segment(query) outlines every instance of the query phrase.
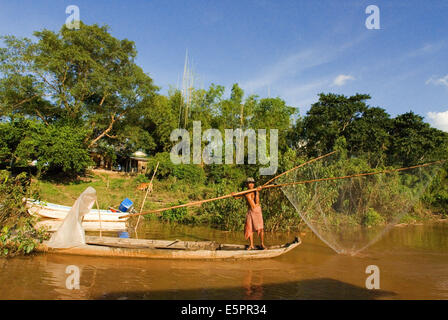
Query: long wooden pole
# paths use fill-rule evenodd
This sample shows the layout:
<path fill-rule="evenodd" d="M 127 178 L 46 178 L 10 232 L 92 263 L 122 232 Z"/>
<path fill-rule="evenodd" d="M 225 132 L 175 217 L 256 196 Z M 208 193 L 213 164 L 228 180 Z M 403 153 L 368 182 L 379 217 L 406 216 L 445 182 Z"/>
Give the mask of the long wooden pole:
<path fill-rule="evenodd" d="M 323 178 L 308 180 L 293 182 L 275 185 L 264 186 L 263 189 L 269 189 L 273 188 L 280 187 L 295 185 L 310 183 L 326 181 L 338 180 L 357 177 L 365 176 L 369 176 L 379 174 L 384 174 L 409 170 L 428 166 L 445 162 L 447 160 L 442 160 L 438 161 L 432 162 L 424 164 L 407 167 L 380 171 L 376 172 L 362 173 L 344 176 Z"/>
<path fill-rule="evenodd" d="M 197 201 L 192 202 L 185 204 L 178 205 L 170 207 L 152 210 L 150 211 L 133 214 L 123 215 L 125 216 L 120 216 L 119 218 L 131 217 L 132 216 L 143 215 L 153 213 L 162 212 L 167 210 L 190 206 L 199 205 L 203 203 L 209 202 L 217 200 L 229 198 L 234 196 L 243 195 L 254 191 L 258 189 L 257 188 L 253 188 L 253 189 L 246 190 L 239 192 L 234 193 L 225 195 L 219 197 L 208 199 Z"/>
<path fill-rule="evenodd" d="M 363 173 L 345 176 L 324 178 L 309 180 L 286 183 L 282 184 L 270 185 L 262 186 L 234 193 L 229 194 L 214 198 L 197 201 L 165 208 L 162 208 L 134 214 L 131 214 L 119 217 L 120 218 L 142 215 L 161 212 L 169 210 L 183 207 L 187 207 L 209 202 L 228 198 L 242 195 L 253 192 L 259 190 L 277 188 L 287 186 L 310 183 L 351 178 L 356 177 L 373 175 L 389 173 L 403 171 L 423 167 L 445 162 L 447 160 L 442 160 L 415 166 L 396 169 L 387 170 L 375 172 Z"/>
<path fill-rule="evenodd" d="M 264 182 L 263 186 L 269 185 L 268 184 L 282 176 L 292 171 L 311 163 L 321 159 L 329 156 L 337 152 L 338 151 L 334 151 L 318 157 L 305 162 L 299 165 L 284 172 L 276 176 L 269 180 L 265 183 Z"/>
<path fill-rule="evenodd" d="M 141 207 L 140 212 L 142 212 L 144 206 L 148 193 L 152 191 L 152 183 L 158 168 L 159 164 L 159 162 L 157 162 L 157 164 L 152 176 L 151 180 L 144 197 Z M 139 224 L 141 216 L 139 216 L 138 220 L 134 229 L 135 230 L 136 230 Z"/>

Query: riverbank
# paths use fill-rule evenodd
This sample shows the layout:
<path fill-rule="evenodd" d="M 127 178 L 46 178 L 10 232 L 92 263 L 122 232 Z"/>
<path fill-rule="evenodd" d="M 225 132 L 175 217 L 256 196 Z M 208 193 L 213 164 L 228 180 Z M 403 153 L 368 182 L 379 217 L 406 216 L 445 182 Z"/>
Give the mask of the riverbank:
<path fill-rule="evenodd" d="M 103 170 L 92 170 L 85 177 L 81 177 L 74 181 L 65 181 L 33 180 L 41 199 L 48 202 L 71 206 L 80 194 L 89 186 L 96 188 L 100 209 L 106 209 L 112 206 L 116 208 L 123 199 L 128 198 L 134 202 L 135 209 L 139 212 L 146 192 L 137 188 L 142 183 L 150 182 L 146 175 L 132 175 Z M 203 224 L 226 230 L 234 230 L 241 231 L 244 227 L 244 219 L 247 208 L 243 199 L 228 199 L 201 206 L 195 206 L 188 209 L 171 210 L 155 215 L 146 215 L 144 219 L 160 219 L 164 221 L 188 224 Z M 242 181 L 236 181 L 232 183 L 210 184 L 193 183 L 171 177 L 162 180 L 154 179 L 153 184 L 153 191 L 148 196 L 143 207 L 143 211 L 171 206 L 177 204 L 211 198 L 239 190 Z M 262 202 L 270 204 L 264 206 L 265 228 L 270 231 L 287 230 L 297 230 L 302 225 L 300 217 L 281 192 L 277 192 L 274 200 L 271 193 L 262 196 Z M 283 212 L 278 209 L 281 205 Z"/>
<path fill-rule="evenodd" d="M 89 186 L 94 187 L 97 191 L 99 206 L 103 209 L 117 206 L 124 198 L 130 198 L 134 203 L 134 207 L 139 211 L 146 191 L 137 190 L 140 184 L 149 181 L 149 177 L 142 175 L 132 175 L 104 170 L 92 170 L 85 176 L 73 181 L 63 182 L 59 181 L 37 180 L 33 181 L 37 188 L 42 200 L 49 202 L 71 206 L 81 193 Z M 225 230 L 241 230 L 243 226 L 246 207 L 244 201 L 229 199 L 208 204 L 205 208 L 191 207 L 189 209 L 173 210 L 155 216 L 153 215 L 143 216 L 147 219 L 159 218 L 165 221 L 187 224 L 210 224 Z M 149 193 L 142 211 L 165 207 L 176 204 L 209 198 L 236 191 L 239 186 L 227 184 L 207 186 L 203 184 L 194 184 L 171 177 L 163 180 L 154 180 L 153 192 Z M 272 231 L 287 230 L 298 230 L 306 226 L 289 201 L 281 192 L 274 193 L 263 194 L 262 200 L 267 201 L 269 205 L 264 210 L 266 230 Z M 448 217 L 437 214 L 433 214 L 428 210 L 420 207 L 412 213 L 403 215 L 398 222 L 398 226 L 431 222 Z M 271 206 L 276 208 L 270 210 Z"/>
<path fill-rule="evenodd" d="M 134 202 L 134 207 L 140 209 L 145 194 L 145 190 L 138 190 L 139 184 L 149 182 L 148 176 L 140 175 L 133 175 L 100 169 L 90 171 L 84 176 L 72 181 L 32 180 L 37 186 L 41 199 L 48 202 L 71 206 L 73 203 L 88 186 L 95 188 L 97 192 L 98 201 L 100 208 L 105 209 L 109 207 L 117 207 L 123 199 L 128 198 Z M 166 179 L 162 181 L 155 179 L 153 192 L 149 193 L 143 209 L 148 210 L 168 205 L 175 202 L 201 199 L 200 195 L 210 189 L 202 185 L 187 185 L 181 181 L 174 179 Z"/>

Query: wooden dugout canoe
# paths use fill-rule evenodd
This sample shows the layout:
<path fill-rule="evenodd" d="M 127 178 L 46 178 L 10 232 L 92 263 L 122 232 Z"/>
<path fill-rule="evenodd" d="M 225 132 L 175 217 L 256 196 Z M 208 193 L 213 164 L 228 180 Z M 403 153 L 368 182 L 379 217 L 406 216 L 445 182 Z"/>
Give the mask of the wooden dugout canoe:
<path fill-rule="evenodd" d="M 135 258 L 158 259 L 187 259 L 197 260 L 201 259 L 205 260 L 222 259 L 260 259 L 273 258 L 281 255 L 287 253 L 301 244 L 300 238 L 296 237 L 292 242 L 281 245 L 269 246 L 264 250 L 246 250 L 247 245 L 227 244 L 221 244 L 211 241 L 191 241 L 169 240 L 154 240 L 122 238 L 90 236 L 86 236 L 86 245 L 64 249 L 49 248 L 44 243 L 37 248 L 37 251 L 55 254 L 77 255 L 103 257 L 122 257 Z"/>

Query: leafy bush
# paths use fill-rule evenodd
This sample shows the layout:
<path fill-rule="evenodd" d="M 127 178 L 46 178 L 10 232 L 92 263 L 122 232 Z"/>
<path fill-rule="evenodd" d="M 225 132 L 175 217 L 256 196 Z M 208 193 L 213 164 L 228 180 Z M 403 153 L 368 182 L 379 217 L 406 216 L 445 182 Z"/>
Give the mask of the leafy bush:
<path fill-rule="evenodd" d="M 246 174 L 243 169 L 237 166 L 224 164 L 222 165 L 212 164 L 207 166 L 206 165 L 207 183 L 210 184 L 219 184 L 224 182 L 224 180 L 228 180 L 236 182 L 245 180 Z"/>
<path fill-rule="evenodd" d="M 417 221 L 416 217 L 413 216 L 409 214 L 406 214 L 402 217 L 401 218 L 399 222 L 402 223 L 408 224 L 415 223 Z"/>
<path fill-rule="evenodd" d="M 201 207 L 200 212 L 202 219 L 207 221 L 214 227 L 225 230 L 233 230 L 235 231 L 242 230 L 244 226 L 245 216 L 247 209 L 244 199 L 231 199 L 225 199 L 204 203 Z M 213 191 L 207 194 L 206 198 L 211 198 L 220 196 L 229 193 L 229 186 L 225 184 L 217 185 L 213 190 Z"/>
<path fill-rule="evenodd" d="M 186 217 L 188 212 L 186 207 L 181 207 L 183 208 L 178 208 L 165 211 L 161 212 L 160 219 L 165 221 L 174 222 L 182 222 L 184 221 Z M 172 206 L 184 204 L 186 202 L 179 201 L 176 203 L 172 203 L 168 206 Z"/>
<path fill-rule="evenodd" d="M 150 181 L 150 180 L 147 175 L 142 174 L 138 174 L 135 179 L 134 182 L 138 185 L 142 183 L 146 183 Z"/>
<path fill-rule="evenodd" d="M 159 178 L 164 179 L 168 178 L 169 176 L 173 176 L 180 180 L 185 180 L 186 182 L 197 183 L 203 183 L 205 180 L 205 173 L 202 167 L 198 165 L 194 164 L 179 164 L 177 165 L 172 162 L 170 158 L 170 154 L 166 152 L 156 154 L 153 158 L 148 161 L 148 174 L 152 175 L 152 172 L 155 168 L 159 161 L 159 165 L 156 176 Z"/>
<path fill-rule="evenodd" d="M 32 161 L 37 160 L 37 168 L 45 174 L 48 173 L 63 172 L 67 175 L 75 175 L 83 173 L 88 166 L 92 164 L 88 149 L 85 143 L 87 131 L 81 128 L 68 125 L 62 125 L 52 124 L 46 125 L 37 121 L 20 118 L 13 121 L 0 124 L 0 160 L 5 161 L 9 160 L 10 165 L 14 167 L 28 167 Z"/>
<path fill-rule="evenodd" d="M 3 226 L 0 232 L 0 256 L 12 256 L 22 254 L 29 254 L 36 248 L 39 243 L 49 238 L 49 233 L 43 228 L 36 229 L 34 226 L 35 220 L 31 217 L 28 218 L 21 218 L 12 230 L 9 226 Z"/>
<path fill-rule="evenodd" d="M 153 156 L 155 157 L 150 158 L 147 164 L 147 172 L 152 175 L 152 173 L 156 166 L 159 161 L 159 165 L 156 176 L 161 179 L 164 179 L 169 177 L 173 171 L 175 165 L 171 162 L 170 158 L 170 154 L 167 152 L 161 152 L 163 153 L 158 153 Z"/>
<path fill-rule="evenodd" d="M 0 171 L 0 205 L 1 209 L 0 214 L 0 255 L 9 256 L 17 254 L 28 254 L 34 250 L 38 243 L 48 238 L 48 233 L 43 229 L 36 230 L 34 227 L 35 222 L 35 218 L 30 216 L 27 212 L 23 199 L 30 196 L 30 192 L 28 188 L 28 181 L 25 173 L 22 173 L 15 177 L 10 177 L 8 171 Z"/>
<path fill-rule="evenodd" d="M 2 170 L 0 173 L 0 226 L 11 225 L 15 223 L 20 217 L 27 217 L 28 215 L 22 199 L 26 197 L 27 186 L 29 182 L 26 173 L 22 173 L 13 178 L 8 171 Z"/>
<path fill-rule="evenodd" d="M 75 128 L 70 126 L 60 126 L 50 125 L 32 135 L 34 140 L 31 144 L 34 146 L 37 157 L 37 167 L 45 172 L 57 172 L 61 171 L 66 174 L 73 175 L 84 173 L 85 169 L 92 163 L 87 147 L 84 142 L 86 137 L 87 132 L 79 128 Z"/>
<path fill-rule="evenodd" d="M 271 190 L 260 193 L 260 199 L 262 208 L 265 227 L 265 231 L 297 231 L 302 221 L 300 215 L 280 189 L 271 189 Z"/>
<path fill-rule="evenodd" d="M 380 224 L 384 222 L 384 218 L 377 212 L 372 208 L 369 208 L 365 214 L 364 214 L 362 222 L 364 226 L 375 226 Z"/>
<path fill-rule="evenodd" d="M 436 213 L 443 215 L 448 214 L 448 161 L 439 172 L 435 176 L 433 180 L 424 195 L 422 201 Z"/>
<path fill-rule="evenodd" d="M 7 163 L 10 165 L 14 165 L 16 161 L 15 151 L 20 142 L 23 140 L 30 131 L 33 126 L 37 126 L 37 123 L 19 116 L 17 116 L 9 122 L 0 122 L 0 162 Z"/>
<path fill-rule="evenodd" d="M 181 164 L 179 165 L 175 165 L 173 172 L 173 175 L 177 178 L 181 180 L 184 180 L 193 183 L 203 183 L 205 180 L 205 173 L 203 169 L 203 168 L 198 165 L 192 164 Z"/>

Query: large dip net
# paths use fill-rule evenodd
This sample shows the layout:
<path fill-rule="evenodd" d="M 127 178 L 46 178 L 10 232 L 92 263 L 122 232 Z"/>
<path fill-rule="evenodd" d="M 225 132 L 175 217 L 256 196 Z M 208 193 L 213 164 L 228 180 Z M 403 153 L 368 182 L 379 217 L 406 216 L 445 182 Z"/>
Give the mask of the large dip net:
<path fill-rule="evenodd" d="M 384 168 L 373 171 L 362 160 L 352 159 L 343 160 L 336 154 L 314 162 L 285 174 L 278 179 L 277 184 L 284 184 L 282 190 L 311 230 L 325 243 L 337 252 L 346 254 L 355 255 L 377 241 L 406 215 L 412 215 L 419 210 L 420 201 L 425 191 L 441 168 L 441 162 L 432 163 L 405 168 Z"/>
<path fill-rule="evenodd" d="M 97 198 L 96 190 L 89 186 L 77 199 L 60 226 L 47 243 L 48 246 L 54 248 L 67 248 L 85 245 L 85 232 L 82 226 L 83 218 L 85 214 L 89 213 Z"/>

